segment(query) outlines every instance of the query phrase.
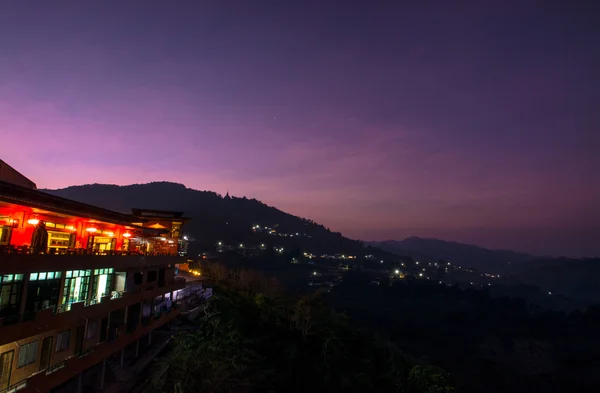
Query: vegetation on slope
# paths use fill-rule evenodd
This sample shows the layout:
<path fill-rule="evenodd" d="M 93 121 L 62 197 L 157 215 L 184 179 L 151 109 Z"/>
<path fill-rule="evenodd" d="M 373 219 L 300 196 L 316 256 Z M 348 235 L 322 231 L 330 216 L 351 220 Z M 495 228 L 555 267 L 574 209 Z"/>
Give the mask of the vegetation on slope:
<path fill-rule="evenodd" d="M 183 230 L 197 240 L 191 244 L 191 252 L 210 249 L 219 241 L 228 244 L 255 244 L 266 243 L 272 246 L 276 245 L 287 248 L 294 246 L 302 247 L 316 253 L 352 252 L 364 249 L 362 242 L 346 238 L 311 220 L 292 215 L 254 199 L 243 197 L 224 198 L 215 192 L 190 189 L 181 184 L 166 182 L 153 182 L 153 183 L 122 186 L 98 184 L 75 186 L 57 190 L 43 190 L 51 194 L 130 214 L 132 207 L 181 211 L 192 219 Z M 300 235 L 292 237 L 254 233 L 251 228 L 256 225 L 276 228 L 277 233 Z"/>
<path fill-rule="evenodd" d="M 294 301 L 280 296 L 275 282 L 246 270 L 229 271 L 222 266 L 216 265 L 205 271 L 216 282 L 215 297 L 208 305 L 204 316 L 198 319 L 199 328 L 195 332 L 178 337 L 167 361 L 168 369 L 153 385 L 156 392 L 174 391 L 179 393 L 204 392 L 209 393 L 252 392 L 452 392 L 447 374 L 440 369 L 420 363 L 403 353 L 393 344 L 355 327 L 344 315 L 336 313 L 329 308 L 318 293 Z"/>
<path fill-rule="evenodd" d="M 600 392 L 600 339 L 597 332 L 600 328 L 600 305 L 590 306 L 585 311 L 561 312 L 544 310 L 521 299 L 492 297 L 488 289 L 461 289 L 455 286 L 442 285 L 435 281 L 416 281 L 398 280 L 391 284 L 369 285 L 369 280 L 360 272 L 349 272 L 342 283 L 327 295 L 328 304 L 352 317 L 354 323 L 386 336 L 404 351 L 445 369 L 454 377 L 456 390 L 466 393 L 587 392 Z"/>

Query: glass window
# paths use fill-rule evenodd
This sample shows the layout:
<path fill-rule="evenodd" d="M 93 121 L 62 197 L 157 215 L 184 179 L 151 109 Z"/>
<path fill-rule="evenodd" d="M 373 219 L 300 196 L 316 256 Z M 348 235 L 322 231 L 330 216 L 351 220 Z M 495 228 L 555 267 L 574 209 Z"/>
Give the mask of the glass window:
<path fill-rule="evenodd" d="M 32 281 L 36 281 L 38 277 L 38 273 L 31 273 L 30 276 L 30 280 Z"/>
<path fill-rule="evenodd" d="M 97 331 L 97 321 L 95 320 L 88 320 L 85 337 L 85 339 L 89 339 L 94 337 L 96 335 Z"/>
<path fill-rule="evenodd" d="M 23 274 L 16 274 L 14 280 L 17 281 L 22 281 L 23 279 Z"/>
<path fill-rule="evenodd" d="M 43 273 L 39 273 L 38 279 L 41 280 L 45 280 L 47 275 L 46 272 L 41 272 Z"/>
<path fill-rule="evenodd" d="M 19 348 L 18 363 L 17 368 L 23 367 L 30 364 L 35 363 L 37 355 L 38 341 L 36 341 L 23 345 Z"/>
<path fill-rule="evenodd" d="M 66 273 L 66 277 L 69 278 L 73 277 L 72 276 L 72 272 L 71 271 L 67 271 Z"/>
<path fill-rule="evenodd" d="M 70 330 L 66 330 L 64 331 L 59 333 L 57 337 L 56 353 L 57 352 L 58 352 L 69 348 L 70 334 Z"/>
<path fill-rule="evenodd" d="M 47 275 L 47 279 L 54 279 L 54 272 L 48 272 Z"/>

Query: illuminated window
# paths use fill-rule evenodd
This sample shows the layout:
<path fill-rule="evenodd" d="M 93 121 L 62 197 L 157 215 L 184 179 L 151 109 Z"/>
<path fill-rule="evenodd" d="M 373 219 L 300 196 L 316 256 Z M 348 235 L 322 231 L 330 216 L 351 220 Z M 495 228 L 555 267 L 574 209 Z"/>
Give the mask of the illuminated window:
<path fill-rule="evenodd" d="M 0 275 L 0 284 L 22 281 L 23 279 L 23 274 L 7 274 L 3 275 Z"/>
<path fill-rule="evenodd" d="M 62 274 L 62 272 L 39 272 L 37 273 L 31 273 L 30 276 L 30 281 L 46 280 L 59 279 L 61 278 Z M 19 275 L 15 275 L 15 281 L 19 276 L 19 280 L 22 280 L 22 274 L 17 274 Z"/>
<path fill-rule="evenodd" d="M 75 270 L 66 272 L 66 277 L 64 284 L 62 301 L 61 304 L 66 306 L 66 310 L 69 310 L 72 303 L 88 300 L 88 292 L 92 270 L 89 270 Z"/>

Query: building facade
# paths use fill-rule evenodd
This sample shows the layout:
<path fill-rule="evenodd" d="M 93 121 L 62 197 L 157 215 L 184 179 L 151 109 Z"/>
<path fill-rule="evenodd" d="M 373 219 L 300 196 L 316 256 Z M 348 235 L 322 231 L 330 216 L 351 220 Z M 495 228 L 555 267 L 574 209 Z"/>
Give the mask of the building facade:
<path fill-rule="evenodd" d="M 47 194 L 25 185 L 0 180 L 0 392 L 39 392 L 58 391 L 67 383 L 74 383 L 68 390 L 82 391 L 83 379 L 92 369 L 96 387 L 104 387 L 108 360 L 136 356 L 152 342 L 152 333 L 178 315 L 177 294 L 184 290 L 186 282 L 175 275 L 176 265 L 186 259 L 179 255 L 182 242 L 181 231 L 186 219 L 178 212 L 134 210 L 132 214 L 123 214 Z"/>

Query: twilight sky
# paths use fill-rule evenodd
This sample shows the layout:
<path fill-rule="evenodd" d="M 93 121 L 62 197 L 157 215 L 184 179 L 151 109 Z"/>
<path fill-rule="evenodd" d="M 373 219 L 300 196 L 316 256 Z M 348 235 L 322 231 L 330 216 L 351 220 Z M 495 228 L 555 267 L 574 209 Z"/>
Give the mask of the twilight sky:
<path fill-rule="evenodd" d="M 89 183 L 131 184 L 160 180 L 179 182 L 193 188 L 254 197 L 296 215 L 308 217 L 355 238 L 378 240 L 418 235 L 546 254 L 600 255 L 600 22 L 600 5 L 593 1 L 325 1 L 301 0 L 127 1 L 42 1 L 6 0 L 0 2 L 0 157 L 46 189 Z"/>

